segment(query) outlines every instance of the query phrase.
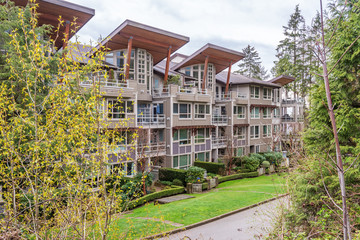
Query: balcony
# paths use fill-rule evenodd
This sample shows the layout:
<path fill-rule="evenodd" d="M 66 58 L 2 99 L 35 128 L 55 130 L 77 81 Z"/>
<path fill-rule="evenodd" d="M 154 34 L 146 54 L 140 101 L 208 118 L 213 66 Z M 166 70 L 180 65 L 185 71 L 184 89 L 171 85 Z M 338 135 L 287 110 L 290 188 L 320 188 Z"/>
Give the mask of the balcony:
<path fill-rule="evenodd" d="M 200 90 L 196 87 L 179 87 L 177 93 L 177 100 L 180 101 L 202 102 L 206 102 L 207 103 L 211 101 L 211 96 L 208 94 L 207 89 L 203 90 Z"/>
<path fill-rule="evenodd" d="M 215 147 L 222 148 L 227 146 L 227 137 L 223 136 L 219 136 L 221 137 L 218 137 L 214 139 L 212 139 L 212 146 Z"/>
<path fill-rule="evenodd" d="M 158 114 L 153 116 L 151 115 L 138 115 L 137 118 L 137 122 L 138 126 L 148 126 L 157 128 L 158 127 L 165 127 L 165 118 L 164 114 Z"/>
<path fill-rule="evenodd" d="M 152 157 L 157 156 L 161 156 L 166 154 L 166 146 L 165 142 L 161 141 L 163 142 L 155 142 L 148 144 L 139 144 L 137 147 L 138 155 L 143 156 L 150 156 Z"/>
<path fill-rule="evenodd" d="M 156 98 L 160 98 L 169 97 L 170 95 L 170 91 L 169 86 L 168 86 L 161 88 L 153 89 L 152 94 L 153 97 Z"/>
<path fill-rule="evenodd" d="M 220 102 L 231 101 L 231 94 L 232 96 L 231 92 L 230 92 L 226 94 L 224 93 L 216 94 L 215 99 L 215 100 Z"/>
<path fill-rule="evenodd" d="M 214 115 L 216 116 L 212 116 L 212 124 L 215 125 L 227 125 L 228 123 L 228 116 L 224 115 Z"/>
<path fill-rule="evenodd" d="M 115 88 L 128 88 L 129 86 L 128 82 L 127 80 L 123 80 L 119 78 L 116 77 L 110 78 L 108 75 L 105 79 L 105 75 L 99 75 L 98 77 L 96 76 L 90 77 L 87 79 L 81 82 L 80 83 L 81 86 L 91 86 L 94 84 L 100 83 L 100 86 L 104 87 Z M 115 76 L 119 76 L 119 74 L 115 74 Z"/>

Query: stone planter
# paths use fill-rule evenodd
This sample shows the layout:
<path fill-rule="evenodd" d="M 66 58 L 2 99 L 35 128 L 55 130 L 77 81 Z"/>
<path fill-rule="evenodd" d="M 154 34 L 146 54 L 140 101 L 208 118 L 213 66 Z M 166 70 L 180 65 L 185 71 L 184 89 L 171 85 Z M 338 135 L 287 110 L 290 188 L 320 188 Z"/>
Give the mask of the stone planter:
<path fill-rule="evenodd" d="M 202 193 L 202 183 L 193 183 L 192 186 L 192 193 Z"/>
<path fill-rule="evenodd" d="M 275 165 L 270 165 L 269 169 L 269 173 L 274 173 L 275 171 Z"/>
<path fill-rule="evenodd" d="M 265 168 L 259 168 L 257 171 L 259 176 L 266 174 L 265 173 Z"/>
<path fill-rule="evenodd" d="M 213 188 L 215 188 L 217 186 L 216 181 L 216 179 L 214 178 L 209 180 L 209 185 L 210 189 Z"/>

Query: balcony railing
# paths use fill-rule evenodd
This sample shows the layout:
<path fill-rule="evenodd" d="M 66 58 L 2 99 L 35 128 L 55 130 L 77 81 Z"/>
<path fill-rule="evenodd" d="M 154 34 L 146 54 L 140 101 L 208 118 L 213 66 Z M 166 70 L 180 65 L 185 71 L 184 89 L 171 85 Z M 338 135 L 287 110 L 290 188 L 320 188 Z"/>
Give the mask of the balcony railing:
<path fill-rule="evenodd" d="M 198 90 L 198 94 L 206 95 L 207 93 L 207 89 L 200 89 L 202 90 Z"/>
<path fill-rule="evenodd" d="M 156 98 L 166 97 L 170 96 L 170 93 L 169 86 L 165 86 L 167 87 L 153 89 L 153 97 Z"/>
<path fill-rule="evenodd" d="M 230 92 L 226 94 L 225 93 L 217 94 L 216 95 L 216 100 L 219 101 L 230 101 L 231 99 L 231 92 Z"/>
<path fill-rule="evenodd" d="M 137 121 L 138 125 L 143 126 L 152 126 L 165 125 L 165 118 L 164 114 L 160 114 L 152 116 L 150 115 L 138 115 L 137 117 Z"/>
<path fill-rule="evenodd" d="M 227 124 L 228 122 L 228 116 L 224 115 L 215 115 L 213 116 L 212 117 L 212 124 Z"/>
<path fill-rule="evenodd" d="M 237 94 L 237 98 L 242 99 L 247 99 L 247 94 L 238 92 Z"/>
<path fill-rule="evenodd" d="M 219 136 L 221 137 L 218 137 L 214 139 L 212 139 L 212 144 L 214 147 L 225 146 L 227 145 L 227 138 L 223 136 Z"/>
<path fill-rule="evenodd" d="M 106 79 L 105 76 L 106 75 L 100 75 L 98 76 L 93 76 L 81 82 L 80 85 L 87 86 L 93 85 L 93 83 L 98 84 L 96 83 L 100 83 L 100 86 L 115 88 L 128 88 L 128 82 L 122 79 L 116 78 L 118 77 L 113 78 L 109 78 L 109 75 Z M 119 74 L 115 74 L 115 76 L 119 76 Z"/>
<path fill-rule="evenodd" d="M 180 87 L 179 89 L 179 93 L 187 94 L 191 94 L 192 93 L 192 89 L 188 88 L 184 88 Z"/>
<path fill-rule="evenodd" d="M 138 154 L 142 154 L 143 153 L 147 154 L 150 153 L 154 155 L 157 155 L 164 154 L 164 153 L 166 150 L 166 146 L 165 142 L 153 142 L 155 143 L 145 144 L 139 144 L 137 148 L 138 150 Z"/>

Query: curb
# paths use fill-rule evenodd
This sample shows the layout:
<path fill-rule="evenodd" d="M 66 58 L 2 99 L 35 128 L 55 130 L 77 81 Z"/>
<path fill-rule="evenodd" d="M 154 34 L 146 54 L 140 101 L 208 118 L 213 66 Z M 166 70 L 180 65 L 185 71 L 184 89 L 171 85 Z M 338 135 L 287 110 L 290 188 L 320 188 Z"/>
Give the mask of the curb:
<path fill-rule="evenodd" d="M 273 201 L 286 196 L 289 195 L 288 192 L 287 194 L 283 194 L 276 197 L 271 198 L 258 203 L 241 208 L 209 219 L 204 220 L 200 222 L 189 225 L 182 228 L 179 228 L 166 232 L 153 235 L 142 238 L 139 240 L 151 239 L 155 239 L 161 237 L 163 237 L 180 232 L 190 229 L 209 223 L 220 219 L 231 215 L 237 213 L 250 209 L 269 202 Z"/>

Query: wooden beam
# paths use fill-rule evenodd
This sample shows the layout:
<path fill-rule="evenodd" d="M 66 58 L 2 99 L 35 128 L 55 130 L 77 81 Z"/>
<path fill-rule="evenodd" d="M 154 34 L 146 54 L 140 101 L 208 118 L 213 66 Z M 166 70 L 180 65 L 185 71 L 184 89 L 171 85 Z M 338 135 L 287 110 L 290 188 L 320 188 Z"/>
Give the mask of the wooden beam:
<path fill-rule="evenodd" d="M 231 72 L 232 61 L 231 63 L 230 61 L 229 66 L 228 72 L 226 86 L 225 91 L 225 95 L 226 97 L 229 89 L 230 78 Z"/>
<path fill-rule="evenodd" d="M 202 90 L 205 91 L 206 84 L 207 72 L 208 68 L 208 64 L 209 56 L 206 56 L 204 68 L 204 72 L 202 86 Z"/>
<path fill-rule="evenodd" d="M 69 38 L 70 30 L 70 21 L 66 21 L 65 24 L 65 28 L 64 39 L 65 37 L 64 41 L 63 48 L 64 50 L 67 46 Z"/>
<path fill-rule="evenodd" d="M 119 35 L 124 37 L 128 38 L 132 37 L 135 41 L 137 41 L 149 44 L 156 46 L 165 48 L 169 48 L 169 44 L 166 44 L 159 42 L 153 40 L 147 39 L 143 37 L 135 35 L 131 35 L 124 33 L 119 33 Z"/>
<path fill-rule="evenodd" d="M 132 47 L 132 43 L 133 37 L 132 39 L 131 35 L 128 41 L 127 54 L 127 59 L 125 67 L 125 79 L 126 81 L 129 77 L 130 62 L 131 58 Z"/>
<path fill-rule="evenodd" d="M 165 72 L 164 81 L 164 85 L 166 85 L 168 77 L 169 67 L 170 60 L 171 50 L 172 47 L 170 46 L 168 49 L 168 53 L 166 63 Z"/>

